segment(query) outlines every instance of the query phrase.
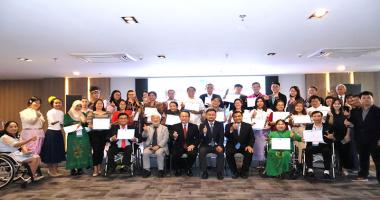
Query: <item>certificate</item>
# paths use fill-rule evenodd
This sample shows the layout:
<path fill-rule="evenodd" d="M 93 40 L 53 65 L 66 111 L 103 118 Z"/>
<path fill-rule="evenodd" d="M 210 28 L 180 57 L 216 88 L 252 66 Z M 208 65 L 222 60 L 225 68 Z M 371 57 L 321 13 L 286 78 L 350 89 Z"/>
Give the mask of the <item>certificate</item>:
<path fill-rule="evenodd" d="M 253 119 L 253 129 L 260 130 L 264 129 L 266 121 L 267 120 L 261 119 Z"/>
<path fill-rule="evenodd" d="M 242 121 L 246 123 L 252 124 L 252 118 L 250 112 L 248 110 L 244 110 L 243 117 Z"/>
<path fill-rule="evenodd" d="M 117 138 L 118 139 L 133 139 L 134 137 L 135 129 L 118 129 Z"/>
<path fill-rule="evenodd" d="M 281 119 L 285 120 L 284 119 L 289 116 L 289 112 L 273 112 L 273 120 L 271 121 L 275 122 L 280 119 Z"/>
<path fill-rule="evenodd" d="M 210 105 L 211 103 L 211 97 L 207 97 L 206 95 L 205 99 L 205 103 L 203 104 L 207 105 Z"/>
<path fill-rule="evenodd" d="M 134 118 L 133 121 L 138 121 L 140 113 L 141 112 L 135 112 Z"/>
<path fill-rule="evenodd" d="M 306 124 L 311 123 L 311 119 L 309 115 L 293 115 L 292 118 L 293 118 L 293 122 L 297 124 Z"/>
<path fill-rule="evenodd" d="M 110 119 L 108 118 L 94 118 L 93 121 L 93 129 L 96 130 L 101 130 L 110 129 Z"/>
<path fill-rule="evenodd" d="M 78 124 L 74 124 L 74 125 L 67 126 L 63 128 L 65 133 L 69 133 L 78 131 L 83 129 L 81 125 L 80 124 L 78 128 Z"/>
<path fill-rule="evenodd" d="M 196 111 L 196 112 L 200 110 L 199 105 L 200 104 L 194 103 L 186 103 L 185 106 L 185 108 L 183 109 L 191 111 Z"/>
<path fill-rule="evenodd" d="M 216 121 L 220 122 L 224 122 L 225 120 L 225 113 L 222 111 L 218 112 L 216 114 Z"/>
<path fill-rule="evenodd" d="M 322 130 L 304 130 L 303 135 L 304 141 L 307 142 L 320 143 L 318 142 L 322 143 L 324 142 L 323 137 Z"/>
<path fill-rule="evenodd" d="M 271 138 L 271 149 L 276 150 L 289 150 L 291 149 L 291 145 L 290 138 Z"/>
<path fill-rule="evenodd" d="M 145 116 L 150 116 L 154 114 L 157 114 L 158 112 L 157 108 L 153 107 L 145 107 L 144 112 Z"/>
<path fill-rule="evenodd" d="M 179 116 L 175 115 L 167 114 L 166 117 L 166 125 L 173 125 L 181 122 Z"/>
<path fill-rule="evenodd" d="M 240 95 L 232 94 L 230 94 L 226 96 L 225 101 L 230 103 L 234 103 L 235 99 L 239 99 L 240 97 Z"/>
<path fill-rule="evenodd" d="M 256 98 L 252 97 L 253 98 L 247 98 L 247 106 L 250 107 L 254 107 L 255 105 Z"/>

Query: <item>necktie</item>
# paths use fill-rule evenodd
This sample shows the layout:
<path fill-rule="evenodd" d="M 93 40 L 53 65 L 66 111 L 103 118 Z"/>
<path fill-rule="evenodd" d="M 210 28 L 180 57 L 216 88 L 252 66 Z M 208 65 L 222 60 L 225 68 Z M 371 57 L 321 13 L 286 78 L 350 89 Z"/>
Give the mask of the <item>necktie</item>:
<path fill-rule="evenodd" d="M 215 145 L 214 139 L 213 130 L 214 123 L 212 121 L 210 124 L 211 141 L 211 146 L 214 147 Z"/>
<path fill-rule="evenodd" d="M 157 128 L 159 127 L 154 127 L 154 130 L 152 142 L 152 146 L 156 146 L 157 144 Z"/>
<path fill-rule="evenodd" d="M 127 140 L 123 139 L 121 141 L 121 148 L 125 148 L 126 146 L 126 141 Z M 125 129 L 125 127 L 122 127 L 122 129 Z"/>
<path fill-rule="evenodd" d="M 187 134 L 187 128 L 186 124 L 183 124 L 183 128 L 184 138 L 184 143 L 183 144 L 184 148 L 187 148 L 186 142 Z"/>
<path fill-rule="evenodd" d="M 240 126 L 241 126 L 239 122 L 237 125 L 237 131 L 239 137 L 240 135 Z M 236 145 L 235 146 L 235 147 L 237 150 L 240 149 L 240 145 L 241 146 L 239 142 L 238 141 Z M 239 138 L 238 139 L 239 141 Z"/>

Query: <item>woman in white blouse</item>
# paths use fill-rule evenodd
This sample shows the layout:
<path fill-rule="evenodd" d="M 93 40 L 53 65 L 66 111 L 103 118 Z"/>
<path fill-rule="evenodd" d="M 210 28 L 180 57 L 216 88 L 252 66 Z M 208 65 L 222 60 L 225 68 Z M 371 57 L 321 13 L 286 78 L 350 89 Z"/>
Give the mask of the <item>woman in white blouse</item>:
<path fill-rule="evenodd" d="M 28 143 L 27 145 L 26 143 L 26 148 L 31 152 L 36 155 L 40 154 L 42 143 L 43 145 L 44 137 L 43 124 L 45 120 L 39 109 L 40 109 L 41 103 L 41 99 L 37 97 L 31 97 L 28 101 L 27 103 L 28 107 L 20 112 L 20 116 L 23 129 L 21 133 L 21 140 L 26 141 L 33 137 L 36 137 L 36 140 Z"/>
<path fill-rule="evenodd" d="M 50 96 L 48 100 L 52 108 L 47 112 L 48 128 L 45 134 L 45 138 L 40 155 L 43 163 L 47 164 L 48 170 L 48 174 L 53 177 L 62 176 L 58 171 L 58 164 L 63 161 L 66 160 L 65 157 L 64 140 L 63 135 L 61 129 L 63 124 L 64 114 L 62 110 L 62 100 L 54 96 Z"/>

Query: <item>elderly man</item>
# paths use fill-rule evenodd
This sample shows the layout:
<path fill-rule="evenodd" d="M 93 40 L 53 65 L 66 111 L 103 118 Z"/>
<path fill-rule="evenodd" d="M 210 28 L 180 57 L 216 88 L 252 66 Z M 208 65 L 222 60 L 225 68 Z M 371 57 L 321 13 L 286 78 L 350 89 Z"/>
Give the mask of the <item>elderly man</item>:
<path fill-rule="evenodd" d="M 208 83 L 206 86 L 206 91 L 208 91 L 204 94 L 200 95 L 200 97 L 199 97 L 203 102 L 206 108 L 209 108 L 207 107 L 211 106 L 211 100 L 217 97 L 219 97 L 221 100 L 221 96 L 217 94 L 212 93 L 214 92 L 214 85 L 212 83 Z M 221 104 L 220 103 L 219 107 L 223 108 L 223 105 Z"/>
<path fill-rule="evenodd" d="M 164 177 L 164 159 L 166 154 L 167 156 L 169 152 L 167 144 L 169 137 L 169 133 L 167 127 L 160 124 L 161 116 L 157 113 L 153 113 L 151 117 L 152 124 L 149 126 L 144 126 L 143 130 L 142 137 L 147 139 L 144 143 L 143 160 L 143 164 L 144 172 L 143 177 L 146 178 L 151 175 L 150 168 L 150 154 L 156 154 L 157 159 L 158 173 L 158 177 Z"/>
<path fill-rule="evenodd" d="M 347 89 L 345 85 L 343 84 L 338 84 L 336 87 L 337 98 L 341 99 L 342 101 L 342 105 L 345 105 L 346 101 L 346 93 Z"/>

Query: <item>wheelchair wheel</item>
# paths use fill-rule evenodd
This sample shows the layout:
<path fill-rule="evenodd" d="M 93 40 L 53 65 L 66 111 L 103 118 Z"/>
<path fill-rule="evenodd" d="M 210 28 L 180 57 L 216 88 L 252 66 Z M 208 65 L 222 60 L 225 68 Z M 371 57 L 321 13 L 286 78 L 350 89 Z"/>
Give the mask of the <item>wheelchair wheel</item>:
<path fill-rule="evenodd" d="M 0 156 L 0 188 L 2 188 L 6 186 L 11 182 L 12 182 L 15 174 L 15 166 L 14 166 L 12 161 L 11 160 L 4 156 Z"/>

